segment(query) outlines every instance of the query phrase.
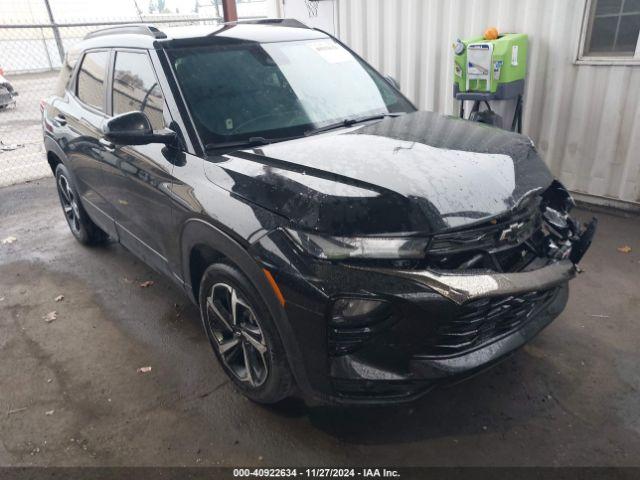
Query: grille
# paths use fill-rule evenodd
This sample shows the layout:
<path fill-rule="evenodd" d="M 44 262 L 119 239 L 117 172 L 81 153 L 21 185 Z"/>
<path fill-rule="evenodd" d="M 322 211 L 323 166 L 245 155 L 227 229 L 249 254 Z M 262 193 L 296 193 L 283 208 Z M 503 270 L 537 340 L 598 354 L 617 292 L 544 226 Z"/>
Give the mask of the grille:
<path fill-rule="evenodd" d="M 491 250 L 520 244 L 527 239 L 540 227 L 541 217 L 540 211 L 537 203 L 534 202 L 519 210 L 500 219 L 495 219 L 489 222 L 473 227 L 434 235 L 428 252 L 433 255 L 444 254 L 448 255 L 475 250 Z"/>
<path fill-rule="evenodd" d="M 453 231 L 435 235 L 429 247 L 429 267 L 441 270 L 457 270 L 484 269 L 500 272 L 514 272 L 523 270 L 536 259 L 545 255 L 544 247 L 546 235 L 542 226 L 542 217 L 538 202 L 536 201 L 514 213 L 506 215 L 505 217 L 464 230 Z"/>
<path fill-rule="evenodd" d="M 522 295 L 482 299 L 471 302 L 462 307 L 461 314 L 455 319 L 439 326 L 437 331 L 435 343 L 435 355 L 452 355 L 472 350 L 514 331 L 521 327 L 555 298 L 558 288 L 548 290 L 529 292 Z"/>

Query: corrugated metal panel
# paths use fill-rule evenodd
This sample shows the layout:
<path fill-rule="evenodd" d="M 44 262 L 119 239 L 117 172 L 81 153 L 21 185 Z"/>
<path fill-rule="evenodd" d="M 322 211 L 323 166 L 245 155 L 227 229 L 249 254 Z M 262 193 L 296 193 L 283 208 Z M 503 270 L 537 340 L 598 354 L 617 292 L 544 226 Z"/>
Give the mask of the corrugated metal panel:
<path fill-rule="evenodd" d="M 570 189 L 587 194 L 640 203 L 640 67 L 575 65 L 575 59 L 586 0 L 338 0 L 339 37 L 378 69 L 393 76 L 400 82 L 403 92 L 421 108 L 451 114 L 458 111 L 452 97 L 452 41 L 479 34 L 488 26 L 497 26 L 500 31 L 514 31 L 528 33 L 530 46 L 524 117 L 524 132 L 532 137 L 552 170 Z"/>

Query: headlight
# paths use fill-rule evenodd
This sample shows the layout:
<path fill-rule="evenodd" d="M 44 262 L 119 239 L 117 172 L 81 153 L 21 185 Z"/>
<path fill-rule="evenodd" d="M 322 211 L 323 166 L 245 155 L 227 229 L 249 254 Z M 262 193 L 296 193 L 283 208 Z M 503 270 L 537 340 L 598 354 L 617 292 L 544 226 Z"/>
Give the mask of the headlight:
<path fill-rule="evenodd" d="M 307 253 L 317 258 L 331 260 L 338 260 L 352 258 L 390 259 L 420 259 L 425 257 L 425 251 L 428 245 L 428 240 L 424 238 L 368 237 L 347 237 L 325 236 L 287 229 L 289 235 L 299 247 Z"/>

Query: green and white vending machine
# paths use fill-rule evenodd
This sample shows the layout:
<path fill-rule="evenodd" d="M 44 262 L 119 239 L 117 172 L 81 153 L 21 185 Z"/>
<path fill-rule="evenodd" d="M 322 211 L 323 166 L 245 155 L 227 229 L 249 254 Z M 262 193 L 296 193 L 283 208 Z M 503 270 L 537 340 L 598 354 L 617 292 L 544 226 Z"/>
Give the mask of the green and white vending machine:
<path fill-rule="evenodd" d="M 473 107 L 469 119 L 501 126 L 501 118 L 493 112 L 489 102 L 493 100 L 516 100 L 512 129 L 521 132 L 522 126 L 522 98 L 524 91 L 527 61 L 528 39 L 526 34 L 507 33 L 499 35 L 495 29 L 488 29 L 484 36 L 476 37 L 465 40 L 457 40 L 454 44 L 454 97 L 460 101 L 460 116 L 464 119 L 464 101 L 474 101 Z M 480 111 L 481 102 L 486 105 L 486 110 Z"/>

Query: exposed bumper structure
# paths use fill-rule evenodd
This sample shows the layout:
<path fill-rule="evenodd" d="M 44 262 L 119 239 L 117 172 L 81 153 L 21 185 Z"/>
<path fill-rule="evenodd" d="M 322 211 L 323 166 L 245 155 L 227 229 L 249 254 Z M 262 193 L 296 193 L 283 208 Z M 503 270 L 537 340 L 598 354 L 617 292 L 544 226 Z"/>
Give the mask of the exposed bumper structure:
<path fill-rule="evenodd" d="M 458 304 L 462 304 L 478 298 L 505 295 L 511 295 L 529 291 L 545 290 L 566 282 L 575 276 L 576 268 L 572 261 L 565 260 L 536 270 L 512 273 L 474 274 L 467 274 L 441 273 L 429 270 L 415 271 L 408 271 L 384 269 L 364 269 L 392 276 L 408 279 L 423 284 Z"/>

